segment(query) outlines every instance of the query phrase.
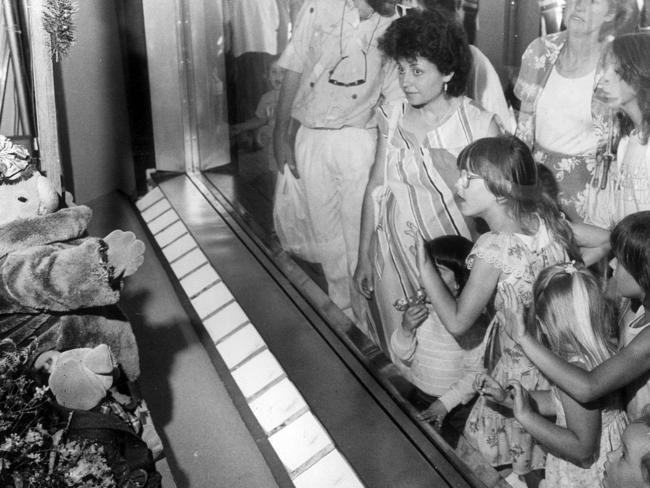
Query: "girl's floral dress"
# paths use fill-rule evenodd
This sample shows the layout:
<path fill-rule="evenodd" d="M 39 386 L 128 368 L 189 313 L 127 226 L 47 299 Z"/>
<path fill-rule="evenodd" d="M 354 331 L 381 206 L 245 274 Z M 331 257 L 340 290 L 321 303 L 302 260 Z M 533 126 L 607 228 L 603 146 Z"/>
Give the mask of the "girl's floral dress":
<path fill-rule="evenodd" d="M 619 448 L 622 434 L 628 423 L 627 414 L 615 406 L 618 398 L 614 397 L 610 408 L 604 408 L 601 413 L 602 423 L 598 458 L 594 460 L 593 464 L 587 468 L 582 468 L 570 462 L 548 453 L 545 474 L 545 480 L 540 484 L 540 488 L 589 488 L 601 486 L 604 476 L 604 467 L 608 453 Z M 552 387 L 552 393 L 556 411 L 556 425 L 566 427 L 566 416 L 556 387 Z"/>
<path fill-rule="evenodd" d="M 554 240 L 541 220 L 537 233 L 532 236 L 514 233 L 486 233 L 478 239 L 467 261 L 470 270 L 477 257 L 500 270 L 499 284 L 508 283 L 514 287 L 526 308 L 532 303 L 532 285 L 539 272 L 547 266 L 566 261 L 568 257 L 562 245 Z M 477 400 L 466 422 L 464 437 L 492 466 L 513 465 L 513 471 L 523 475 L 533 469 L 545 468 L 545 452 L 514 418 L 511 411 L 493 403 L 481 396 Z M 505 302 L 497 291 L 494 304 L 497 313 L 486 334 L 484 363 L 490 375 L 504 386 L 511 380 L 517 380 L 528 390 L 549 390 L 549 383 L 526 356 L 521 348 L 507 335 L 499 320 Z"/>

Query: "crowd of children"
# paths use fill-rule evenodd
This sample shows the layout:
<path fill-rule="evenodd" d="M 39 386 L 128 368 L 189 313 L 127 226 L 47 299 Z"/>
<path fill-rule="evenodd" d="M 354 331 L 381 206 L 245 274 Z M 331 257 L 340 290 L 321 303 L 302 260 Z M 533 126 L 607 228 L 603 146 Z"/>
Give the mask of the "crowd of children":
<path fill-rule="evenodd" d="M 420 418 L 440 428 L 444 418 L 461 403 L 472 405 L 457 447 L 458 452 L 478 451 L 487 462 L 502 471 L 512 486 L 581 487 L 650 486 L 650 442 L 647 438 L 650 409 L 650 327 L 650 260 L 650 160 L 647 153 L 650 117 L 650 35 L 641 33 L 618 36 L 605 50 L 605 70 L 598 87 L 601 96 L 618 116 L 622 136 L 615 161 L 598 174 L 598 204 L 591 207 L 588 222 L 599 223 L 600 227 L 568 220 L 559 200 L 557 182 L 546 166 L 536 163 L 529 147 L 516 137 L 505 135 L 479 139 L 466 146 L 456 159 L 460 176 L 455 186 L 455 202 L 465 218 L 480 218 L 488 227 L 469 250 L 463 238 L 456 236 L 455 258 L 445 260 L 447 235 L 425 243 L 422 233 L 414 232 L 421 300 L 404 302 L 402 326 L 393 332 L 389 350 L 419 394 Z M 466 269 L 454 263 L 466 253 Z M 609 254 L 610 268 L 602 264 Z"/>
<path fill-rule="evenodd" d="M 603 229 L 567 221 L 558 200 L 556 183 L 544 166 L 535 163 L 529 148 L 513 135 L 480 139 L 468 145 L 458 157 L 459 178 L 456 187 L 458 207 L 466 217 L 480 217 L 491 229 L 477 239 L 466 261 L 470 273 L 462 287 L 452 288 L 420 234 L 416 239 L 419 279 L 428 301 L 405 309 L 402 329 L 395 336 L 412 337 L 404 359 L 415 358 L 419 348 L 426 349 L 420 353 L 440 358 L 444 347 L 417 341 L 433 329 L 432 315 L 454 338 L 462 339 L 483 313 L 494 313 L 480 347 L 465 351 L 462 375 L 419 415 L 437 426 L 450 410 L 477 397 L 465 425 L 457 452 L 465 442 L 480 453 L 487 462 L 504 472 L 512 486 L 579 487 L 605 486 L 609 487 L 650 486 L 650 441 L 647 424 L 650 412 L 650 277 L 650 206 L 646 197 L 650 183 L 647 152 L 650 116 L 650 58 L 650 35 L 641 33 L 617 37 L 606 52 L 608 66 L 599 87 L 612 108 L 619 111 L 623 137 L 609 175 L 606 204 L 598 209 L 611 230 L 609 246 L 602 244 Z M 597 266 L 586 268 L 610 254 L 609 274 Z M 434 379 L 412 376 L 414 385 L 421 389 Z M 444 373 L 430 373 L 435 379 Z"/>

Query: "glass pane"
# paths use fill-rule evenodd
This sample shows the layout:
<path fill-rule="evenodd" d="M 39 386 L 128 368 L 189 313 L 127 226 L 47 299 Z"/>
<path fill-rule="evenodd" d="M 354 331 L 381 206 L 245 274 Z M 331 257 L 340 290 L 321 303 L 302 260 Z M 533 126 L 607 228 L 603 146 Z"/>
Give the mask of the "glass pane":
<path fill-rule="evenodd" d="M 464 438 L 465 424 L 476 399 L 453 410 L 442 425 L 424 423 L 415 416 L 431 405 L 437 395 L 424 391 L 431 385 L 414 379 L 414 365 L 397 359 L 391 351 L 390 337 L 380 337 L 369 324 L 357 316 L 361 309 L 377 321 L 379 308 L 392 309 L 423 304 L 425 299 L 417 294 L 417 278 L 411 270 L 392 269 L 385 263 L 372 262 L 376 280 L 377 267 L 383 267 L 382 279 L 395 281 L 382 296 L 383 303 L 377 303 L 379 292 L 375 290 L 375 300 L 361 301 L 361 308 L 342 310 L 335 305 L 336 299 L 323 267 L 336 266 L 326 262 L 322 251 L 296 253 L 297 248 L 282 250 L 273 217 L 273 207 L 278 191 L 286 191 L 286 187 L 277 184 L 281 169 L 274 158 L 273 137 L 276 110 L 284 73 L 276 63 L 299 23 L 307 21 L 314 3 L 304 0 L 305 10 L 301 12 L 303 0 L 224 0 L 223 15 L 225 25 L 223 42 L 210 42 L 211 49 L 217 49 L 209 58 L 225 57 L 225 70 L 218 72 L 225 94 L 217 111 L 227 109 L 227 119 L 230 129 L 230 163 L 209 169 L 203 174 L 230 203 L 266 247 L 278 258 L 289 273 L 295 271 L 306 280 L 302 291 L 314 298 L 313 290 L 318 290 L 324 298 L 328 291 L 333 301 L 324 301 L 322 311 L 332 322 L 332 327 L 345 333 L 389 391 L 397 398 L 435 442 L 446 441 L 448 453 L 454 451 L 484 479 L 499 475 L 515 484 L 526 482 L 512 474 L 512 464 L 489 456 L 505 446 L 503 429 L 494 428 L 494 436 L 479 446 Z M 526 114 L 526 87 L 516 83 L 521 72 L 542 77 L 526 83 L 546 83 L 545 76 L 534 63 L 541 63 L 539 55 L 522 61 L 522 57 L 533 41 L 542 35 L 562 52 L 557 70 L 567 79 L 590 76 L 587 94 L 587 118 L 600 55 L 606 45 L 598 41 L 585 51 L 590 54 L 589 63 L 577 64 L 557 40 L 568 36 L 574 42 L 595 24 L 584 27 L 586 15 L 581 9 L 594 9 L 597 2 L 566 0 L 519 1 L 513 0 L 420 0 L 421 5 L 411 0 L 402 3 L 407 8 L 425 8 L 430 4 L 450 5 L 449 19 L 455 18 L 462 25 L 473 48 L 473 78 L 463 95 L 470 95 L 485 108 L 497 114 L 503 131 L 521 134 Z M 367 53 L 377 48 L 369 30 L 352 55 L 341 44 L 337 59 L 319 68 L 321 73 L 330 73 L 323 82 L 349 91 L 367 83 L 372 69 Z M 452 154 L 452 158 L 431 159 L 437 182 L 444 192 L 453 193 L 456 177 L 455 157 L 462 147 L 434 147 Z M 373 234 L 373 239 L 385 239 L 386 253 L 373 256 L 387 259 L 412 261 L 413 245 L 392 246 L 385 228 Z M 363 8 L 382 2 L 358 0 L 344 8 L 342 19 L 352 25 L 364 25 Z M 646 1 L 628 0 L 615 5 L 626 4 L 631 25 L 648 26 Z M 395 228 L 390 230 L 414 237 L 415 233 L 426 234 L 413 214 L 410 221 L 392 222 Z M 408 207 L 414 184 L 406 182 L 400 195 L 396 192 L 386 198 L 403 199 L 396 204 Z M 487 229 L 472 222 L 470 234 L 474 242 Z M 592 11 L 589 22 L 605 24 L 611 14 L 605 8 L 599 21 Z M 286 201 L 284 209 L 304 216 L 306 203 L 292 207 Z M 331 235 L 333 246 L 341 246 L 347 235 Z M 349 280 L 354 269 L 354 264 L 342 271 L 341 280 Z M 346 36 L 335 18 L 337 29 L 321 35 Z M 468 174 L 462 184 L 467 187 L 481 176 Z M 288 229 L 297 233 L 314 232 L 314 226 Z M 484 332 L 488 319 L 478 319 L 477 332 Z M 367 179 L 360 178 L 354 191 L 365 189 Z M 379 207 L 380 212 L 393 211 L 385 200 Z M 497 358 L 485 357 L 481 364 L 488 365 Z M 539 122 L 553 126 L 553 116 Z M 440 340 L 422 334 L 420 340 Z M 531 461 L 525 455 L 518 459 L 524 464 Z M 350 6 L 354 3 L 363 7 L 358 12 Z M 361 140 L 350 140 L 348 145 L 362 144 Z M 321 127 L 316 122 L 314 128 L 333 129 L 325 124 Z M 345 19 L 355 11 L 356 20 Z M 605 35 L 622 31 L 608 31 L 602 26 Z M 595 136 L 590 128 L 584 137 Z M 618 23 L 618 29 L 625 29 L 625 23 Z M 400 147 L 401 154 L 408 152 L 408 148 Z"/>

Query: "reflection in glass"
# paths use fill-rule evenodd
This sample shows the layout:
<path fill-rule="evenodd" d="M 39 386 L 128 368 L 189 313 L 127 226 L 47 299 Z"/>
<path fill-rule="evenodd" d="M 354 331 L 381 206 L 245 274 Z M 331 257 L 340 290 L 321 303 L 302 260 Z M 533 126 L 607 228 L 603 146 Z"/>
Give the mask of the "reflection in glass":
<path fill-rule="evenodd" d="M 224 49 L 226 56 L 226 73 L 220 78 L 226 80 L 227 100 L 227 116 L 230 127 L 231 144 L 230 165 L 206 172 L 206 176 L 230 199 L 233 206 L 255 230 L 271 250 L 278 251 L 277 239 L 274 233 L 272 211 L 277 175 L 280 169 L 273 158 L 272 139 L 275 106 L 278 99 L 282 74 L 274 63 L 289 38 L 292 23 L 296 20 L 301 0 L 224 0 L 226 31 Z M 541 35 L 564 29 L 562 19 L 566 1 L 562 0 L 541 0 L 537 2 L 514 2 L 502 0 L 452 1 L 458 10 L 464 12 L 463 24 L 468 35 L 495 68 L 508 100 L 514 110 L 519 109 L 519 100 L 513 92 L 524 51 L 530 42 Z M 350 342 L 363 353 L 386 387 L 405 402 L 404 406 L 413 414 L 429 405 L 432 400 L 405 380 L 399 369 L 386 358 L 373 343 L 358 330 L 346 325 L 343 317 L 333 312 L 331 316 L 333 326 L 346 334 Z M 455 447 L 470 405 L 448 418 L 441 431 L 450 446 Z M 348 53 L 341 53 L 341 57 L 329 74 L 329 83 L 344 86 L 355 86 L 366 82 L 366 74 L 341 79 L 337 76 L 339 64 L 349 61 Z M 295 260 L 301 271 L 326 292 L 326 284 L 318 264 Z M 647 23 L 645 2 L 639 0 L 642 26 Z M 426 428 L 434 438 L 439 439 L 429 424 Z"/>

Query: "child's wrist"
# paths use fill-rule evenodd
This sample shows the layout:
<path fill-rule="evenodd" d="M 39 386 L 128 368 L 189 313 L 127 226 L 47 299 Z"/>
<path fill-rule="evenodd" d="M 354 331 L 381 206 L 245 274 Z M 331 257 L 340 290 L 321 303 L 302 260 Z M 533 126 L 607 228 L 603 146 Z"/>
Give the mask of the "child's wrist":
<path fill-rule="evenodd" d="M 533 336 L 530 333 L 526 332 L 516 338 L 515 340 L 522 348 L 526 348 L 530 346 L 534 340 Z"/>
<path fill-rule="evenodd" d="M 520 424 L 525 428 L 531 424 L 533 420 L 533 418 L 535 414 L 533 411 L 528 410 L 523 412 L 519 412 L 518 414 L 515 414 L 515 417 Z"/>
<path fill-rule="evenodd" d="M 416 328 L 415 326 L 411 326 L 411 324 L 403 321 L 401 325 L 401 328 L 405 335 L 409 336 L 409 337 L 413 335 Z"/>

